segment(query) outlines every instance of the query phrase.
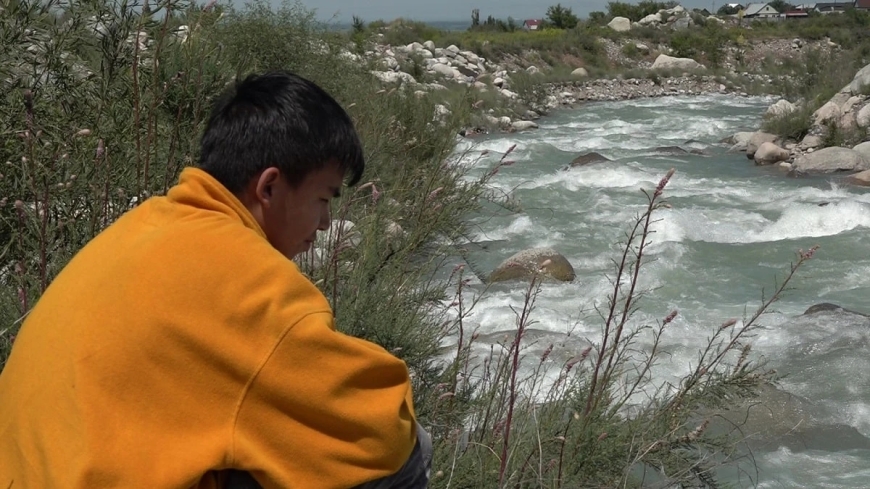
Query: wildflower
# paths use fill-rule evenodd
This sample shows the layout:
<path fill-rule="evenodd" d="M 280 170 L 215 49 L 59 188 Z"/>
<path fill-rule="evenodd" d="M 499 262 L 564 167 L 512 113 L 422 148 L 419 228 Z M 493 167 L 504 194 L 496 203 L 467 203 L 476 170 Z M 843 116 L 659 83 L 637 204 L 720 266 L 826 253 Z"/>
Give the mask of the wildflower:
<path fill-rule="evenodd" d="M 99 159 L 103 157 L 105 153 L 105 147 L 103 139 L 99 139 L 98 142 L 96 150 L 96 158 Z"/>
<path fill-rule="evenodd" d="M 667 173 L 661 180 L 656 188 L 654 195 L 659 196 L 661 195 L 665 187 L 668 183 L 670 179 L 673 175 L 676 169 L 671 168 Z"/>
<path fill-rule="evenodd" d="M 736 324 L 738 319 L 733 319 L 733 318 L 726 321 L 720 326 L 720 330 L 723 330 Z"/>
<path fill-rule="evenodd" d="M 606 437 L 607 439 L 608 434 L 607 432 L 603 432 L 598 436 L 597 441 L 599 442 L 603 441 Z"/>
<path fill-rule="evenodd" d="M 23 210 L 24 204 L 21 200 L 16 200 L 14 203 L 14 205 L 15 209 L 20 211 Z"/>
<path fill-rule="evenodd" d="M 372 198 L 373 204 L 377 204 L 381 194 L 378 190 L 374 184 L 373 183 L 371 192 L 372 194 Z"/>
<path fill-rule="evenodd" d="M 429 194 L 427 197 L 426 202 L 429 202 L 433 200 L 443 189 L 443 187 L 439 187 L 437 188 L 431 192 Z"/>
<path fill-rule="evenodd" d="M 551 343 L 548 347 L 543 353 L 541 357 L 541 362 L 543 363 L 548 357 L 552 351 L 554 345 Z"/>
<path fill-rule="evenodd" d="M 819 249 L 819 245 L 815 245 L 805 252 L 802 249 L 798 251 L 802 260 L 807 260 L 811 259 L 814 255 L 815 252 Z"/>
<path fill-rule="evenodd" d="M 664 319 L 663 324 L 668 324 L 672 322 L 675 318 L 677 316 L 678 312 L 677 310 L 674 310 Z"/>

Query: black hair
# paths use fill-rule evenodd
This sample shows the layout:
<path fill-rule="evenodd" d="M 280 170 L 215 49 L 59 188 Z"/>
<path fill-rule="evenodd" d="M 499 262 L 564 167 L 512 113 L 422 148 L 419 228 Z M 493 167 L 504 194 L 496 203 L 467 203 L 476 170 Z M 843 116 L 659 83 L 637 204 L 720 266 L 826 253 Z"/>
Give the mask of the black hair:
<path fill-rule="evenodd" d="M 272 166 L 278 167 L 290 185 L 297 185 L 311 172 L 320 169 L 333 160 L 349 178 L 348 186 L 353 186 L 360 180 L 365 166 L 363 148 L 349 115 L 328 93 L 312 82 L 293 73 L 280 71 L 250 76 L 233 84 L 215 103 L 202 138 L 199 166 L 235 194 L 239 194 L 257 174 Z"/>

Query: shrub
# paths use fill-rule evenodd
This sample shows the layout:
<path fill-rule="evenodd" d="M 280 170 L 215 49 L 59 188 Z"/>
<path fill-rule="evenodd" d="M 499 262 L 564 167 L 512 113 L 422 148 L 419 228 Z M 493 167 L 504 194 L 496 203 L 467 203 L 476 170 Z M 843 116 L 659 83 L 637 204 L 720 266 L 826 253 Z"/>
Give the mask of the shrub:
<path fill-rule="evenodd" d="M 777 135 L 788 140 L 800 141 L 808 134 L 813 125 L 812 115 L 815 110 L 813 105 L 801 105 L 794 111 L 783 114 L 779 116 L 766 119 L 762 124 L 762 130 L 769 133 Z"/>

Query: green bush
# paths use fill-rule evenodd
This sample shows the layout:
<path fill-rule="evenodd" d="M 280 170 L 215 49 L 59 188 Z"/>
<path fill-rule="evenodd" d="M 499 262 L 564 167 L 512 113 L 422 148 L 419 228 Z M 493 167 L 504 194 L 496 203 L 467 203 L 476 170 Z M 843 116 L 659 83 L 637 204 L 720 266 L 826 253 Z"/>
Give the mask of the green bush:
<path fill-rule="evenodd" d="M 762 130 L 769 133 L 777 135 L 787 140 L 800 141 L 807 135 L 812 127 L 812 115 L 815 110 L 815 105 L 805 105 L 798 107 L 795 111 L 766 119 L 762 124 Z"/>

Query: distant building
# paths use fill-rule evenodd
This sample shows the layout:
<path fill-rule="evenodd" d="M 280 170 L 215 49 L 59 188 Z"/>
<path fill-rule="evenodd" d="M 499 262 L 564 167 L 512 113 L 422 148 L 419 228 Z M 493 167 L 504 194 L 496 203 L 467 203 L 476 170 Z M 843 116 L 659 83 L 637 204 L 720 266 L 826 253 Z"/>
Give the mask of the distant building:
<path fill-rule="evenodd" d="M 540 26 L 542 21 L 538 19 L 528 19 L 523 22 L 522 28 L 526 30 L 538 30 Z"/>
<path fill-rule="evenodd" d="M 854 8 L 860 10 L 870 10 L 870 0 L 856 0 L 854 3 Z"/>
<path fill-rule="evenodd" d="M 743 17 L 749 19 L 753 18 L 758 19 L 779 17 L 780 13 L 775 9 L 766 3 L 752 3 L 745 7 Z"/>
<path fill-rule="evenodd" d="M 744 5 L 743 5 L 739 3 L 728 3 L 727 6 L 728 7 L 735 10 L 741 10 L 745 8 Z"/>
<path fill-rule="evenodd" d="M 835 2 L 815 3 L 815 9 L 816 11 L 823 14 L 840 13 L 844 12 L 844 11 L 854 7 L 855 3 L 854 0 L 847 2 Z"/>

